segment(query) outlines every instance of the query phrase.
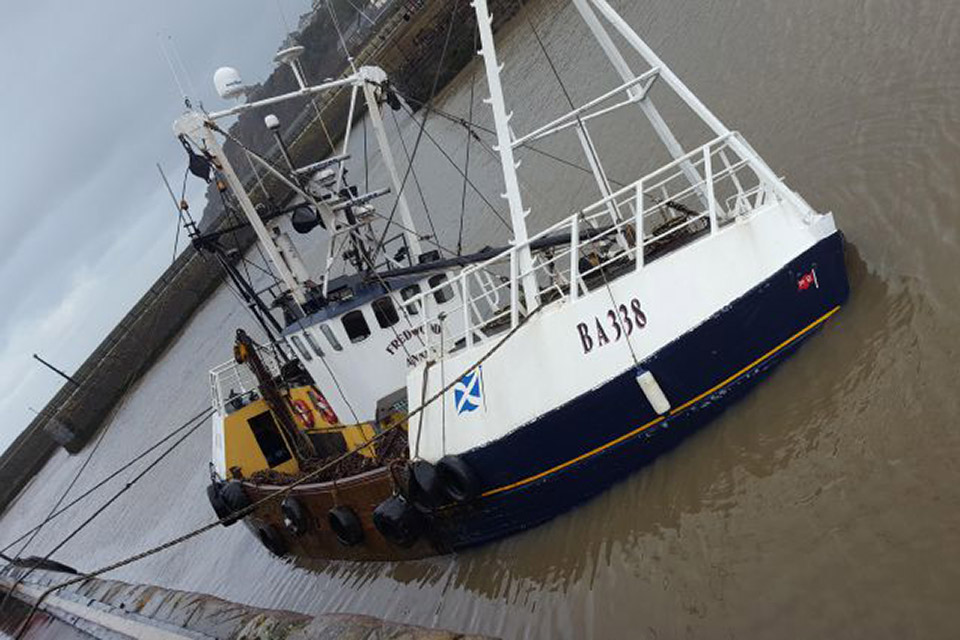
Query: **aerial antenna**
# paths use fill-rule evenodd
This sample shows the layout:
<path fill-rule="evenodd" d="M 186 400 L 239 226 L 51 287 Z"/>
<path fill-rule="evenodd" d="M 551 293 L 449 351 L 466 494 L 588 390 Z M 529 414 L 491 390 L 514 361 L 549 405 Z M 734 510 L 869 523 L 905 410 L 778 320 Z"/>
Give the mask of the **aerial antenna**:
<path fill-rule="evenodd" d="M 162 56 L 166 62 L 175 83 L 178 91 L 183 100 L 185 105 L 189 108 L 190 106 L 189 98 L 186 93 L 177 71 L 163 41 L 160 33 L 157 33 L 157 41 Z"/>
<path fill-rule="evenodd" d="M 189 94 L 196 97 L 198 94 L 192 82 L 192 78 L 179 53 L 179 50 L 171 35 L 167 35 L 167 40 L 168 40 L 173 54 L 174 60 L 179 67 L 179 71 L 183 74 Z M 202 108 L 202 103 L 200 105 Z"/>
<path fill-rule="evenodd" d="M 325 0 L 325 4 L 330 15 L 333 24 L 352 71 L 355 73 L 357 72 L 353 57 L 348 48 L 341 29 L 335 12 L 329 0 Z"/>
<path fill-rule="evenodd" d="M 276 4 L 279 14 L 287 35 L 292 34 L 292 30 L 289 23 L 285 13 L 282 7 L 280 0 L 276 0 Z"/>

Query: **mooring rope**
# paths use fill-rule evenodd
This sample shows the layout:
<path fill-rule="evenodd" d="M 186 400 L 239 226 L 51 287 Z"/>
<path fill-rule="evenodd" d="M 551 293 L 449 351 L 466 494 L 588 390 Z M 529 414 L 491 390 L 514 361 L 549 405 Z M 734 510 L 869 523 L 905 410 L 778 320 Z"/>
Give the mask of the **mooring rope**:
<path fill-rule="evenodd" d="M 82 574 L 46 589 L 35 601 L 28 615 L 20 627 L 15 637 L 18 640 L 22 638 L 33 616 L 47 597 L 58 590 L 99 576 L 122 567 L 129 565 L 181 544 L 213 529 L 227 521 L 235 521 L 251 514 L 265 504 L 281 499 L 298 487 L 319 477 L 328 470 L 350 456 L 371 446 L 420 413 L 443 396 L 458 383 L 462 377 L 480 366 L 496 353 L 533 317 L 542 309 L 542 304 L 525 316 L 490 348 L 487 352 L 425 402 L 407 414 L 406 419 L 387 428 L 367 440 L 360 447 L 340 455 L 288 485 L 225 517 L 214 521 L 156 546 L 88 573 Z"/>

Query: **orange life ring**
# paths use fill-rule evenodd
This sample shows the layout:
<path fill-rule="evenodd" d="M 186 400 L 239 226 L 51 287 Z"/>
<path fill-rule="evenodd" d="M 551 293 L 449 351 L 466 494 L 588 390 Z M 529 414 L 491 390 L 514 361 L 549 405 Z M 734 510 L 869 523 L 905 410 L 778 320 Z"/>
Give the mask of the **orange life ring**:
<path fill-rule="evenodd" d="M 297 399 L 292 402 L 295 413 L 296 413 L 298 418 L 306 429 L 310 429 L 314 427 L 315 422 L 313 413 L 307 404 L 303 400 Z"/>

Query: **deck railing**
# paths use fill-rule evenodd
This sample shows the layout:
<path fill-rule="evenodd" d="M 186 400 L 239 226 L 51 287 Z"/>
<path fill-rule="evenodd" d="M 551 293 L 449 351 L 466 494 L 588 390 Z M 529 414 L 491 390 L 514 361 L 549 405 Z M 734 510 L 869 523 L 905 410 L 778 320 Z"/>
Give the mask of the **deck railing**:
<path fill-rule="evenodd" d="M 645 264 L 717 233 L 726 226 L 764 207 L 773 200 L 803 204 L 735 132 L 715 139 L 531 237 L 525 244 L 535 253 L 533 269 L 542 304 L 568 298 L 574 300 L 588 292 L 644 267 Z M 517 245 L 486 261 L 463 269 L 456 277 L 408 301 L 425 310 L 416 317 L 423 326 L 426 343 L 416 355 L 418 359 L 435 359 L 443 354 L 482 342 L 517 325 L 527 312 L 521 285 L 527 273 L 518 271 L 518 251 L 525 245 Z M 457 288 L 462 303 L 456 309 L 438 309 L 435 295 L 447 286 Z M 462 314 L 462 322 L 449 322 L 455 314 Z"/>
<path fill-rule="evenodd" d="M 247 364 L 238 364 L 235 360 L 231 360 L 215 367 L 210 372 L 211 399 L 213 408 L 223 415 L 228 404 L 232 399 L 245 396 L 253 392 L 258 392 L 259 383 Z M 281 361 L 276 350 L 288 348 L 278 343 L 273 345 L 263 345 L 256 347 L 260 358 L 272 375 L 276 376 L 280 374 Z M 287 351 L 287 356 L 292 358 L 292 354 Z"/>

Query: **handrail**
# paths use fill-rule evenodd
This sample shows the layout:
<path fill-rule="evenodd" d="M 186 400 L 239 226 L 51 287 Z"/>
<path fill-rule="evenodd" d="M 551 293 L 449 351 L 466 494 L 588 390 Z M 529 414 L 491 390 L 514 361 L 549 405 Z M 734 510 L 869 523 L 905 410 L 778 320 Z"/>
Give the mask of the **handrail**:
<path fill-rule="evenodd" d="M 408 301 L 419 305 L 424 310 L 419 320 L 425 327 L 440 325 L 442 338 L 439 346 L 431 331 L 424 331 L 427 341 L 420 353 L 434 352 L 441 344 L 444 351 L 451 351 L 484 341 L 502 328 L 516 327 L 525 311 L 522 307 L 521 283 L 532 276 L 541 292 L 554 291 L 557 298 L 577 300 L 588 289 L 585 279 L 616 262 L 633 261 L 637 270 L 643 268 L 645 249 L 684 233 L 700 233 L 696 226 L 709 219 L 709 235 L 713 235 L 735 216 L 742 216 L 766 204 L 758 200 L 751 202 L 745 198 L 752 193 L 770 193 L 782 200 L 790 200 L 789 190 L 777 176 L 771 181 L 763 163 L 750 148 L 742 144 L 738 133 L 729 131 L 648 173 L 638 180 L 538 232 L 527 239 L 482 262 L 465 267 L 448 281 L 422 292 Z M 665 210 L 697 193 L 703 193 L 706 199 L 695 215 L 659 233 L 647 235 L 643 223 L 653 216 L 662 215 L 665 223 L 676 217 Z M 541 255 L 528 269 L 522 269 L 517 258 L 518 252 L 547 237 L 569 233 L 570 242 L 544 259 Z M 446 286 L 458 292 L 463 309 L 441 312 L 430 302 L 434 294 Z M 701 167 L 702 179 L 694 184 L 681 185 L 674 182 L 682 176 L 681 165 L 692 162 Z M 498 273 L 508 273 L 502 284 L 491 281 L 489 289 L 469 283 L 468 278 Z M 613 225 L 599 229 L 594 225 L 602 218 L 608 218 L 611 205 L 620 217 Z M 655 204 L 645 206 L 644 200 L 651 188 L 663 189 L 663 198 Z M 592 247 L 589 255 L 599 259 L 581 272 L 581 253 L 585 247 Z M 464 327 L 454 329 L 444 320 L 458 312 Z M 498 293 L 509 288 L 509 300 L 500 307 Z M 632 234 L 634 239 L 629 247 L 615 239 Z M 598 231 L 582 238 L 585 225 Z M 498 294 L 495 304 L 488 299 L 493 292 Z M 624 205 L 630 208 L 630 215 L 622 216 Z M 734 209 L 730 204 L 731 199 L 739 203 Z"/>

